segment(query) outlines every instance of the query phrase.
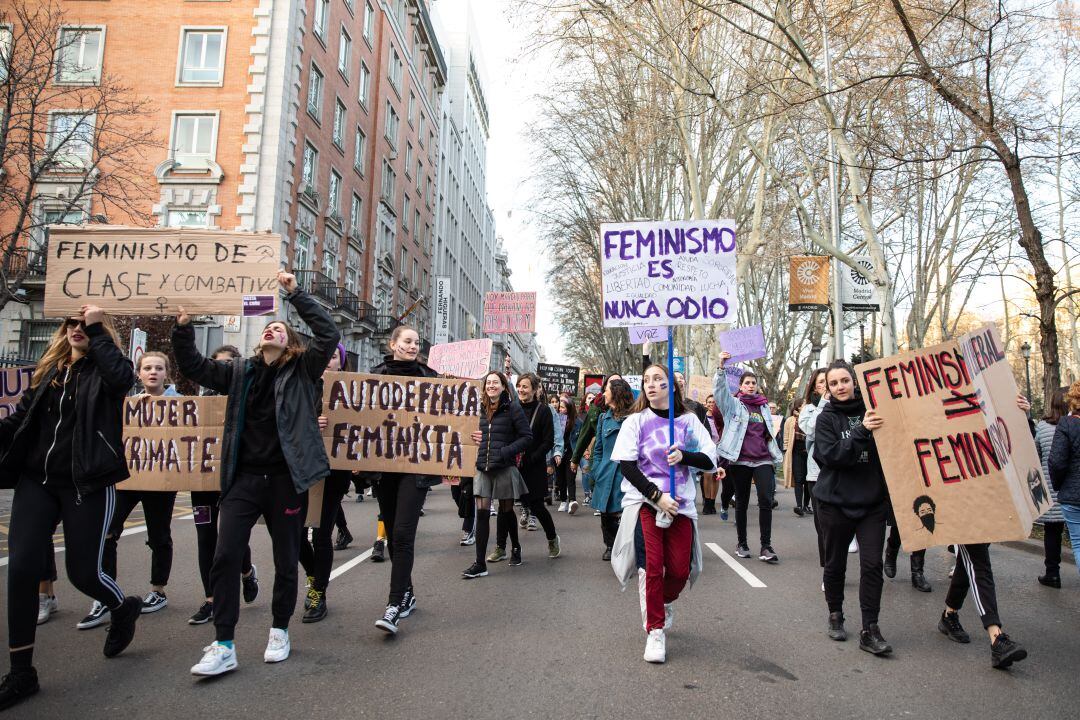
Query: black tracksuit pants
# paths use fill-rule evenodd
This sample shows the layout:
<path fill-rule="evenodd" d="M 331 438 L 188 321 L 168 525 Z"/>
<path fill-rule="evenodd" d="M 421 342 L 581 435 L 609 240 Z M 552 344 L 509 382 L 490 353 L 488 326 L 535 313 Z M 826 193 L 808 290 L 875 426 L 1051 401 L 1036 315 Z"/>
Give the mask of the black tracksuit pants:
<path fill-rule="evenodd" d="M 9 530 L 8 603 L 9 648 L 16 648 L 31 645 L 35 642 L 39 582 L 47 576 L 47 554 L 54 529 L 62 520 L 67 575 L 75 588 L 112 609 L 117 609 L 126 597 L 114 580 L 103 572 L 101 563 L 103 547 L 115 504 L 116 490 L 111 486 L 77 498 L 74 486 L 59 488 L 23 478 L 17 483 L 13 497 Z"/>
<path fill-rule="evenodd" d="M 735 492 L 736 510 L 736 527 L 739 544 L 747 544 L 747 515 L 752 484 L 756 487 L 758 500 L 760 544 L 764 546 L 771 545 L 772 504 L 775 492 L 775 471 L 772 463 L 753 467 L 734 464 L 729 466 L 727 473 L 732 479 Z"/>
<path fill-rule="evenodd" d="M 217 641 L 233 641 L 240 605 L 241 569 L 252 529 L 260 517 L 264 517 L 271 537 L 275 571 L 272 606 L 274 628 L 287 629 L 297 601 L 298 575 L 297 570 L 301 533 L 305 517 L 306 493 L 298 494 L 289 475 L 270 476 L 237 471 L 232 487 L 221 497 L 218 541 L 211 573 L 211 583 L 214 600 L 214 620 Z"/>
<path fill-rule="evenodd" d="M 384 523 L 387 535 L 387 548 L 392 562 L 390 591 L 387 605 L 400 605 L 406 591 L 414 587 L 411 575 L 414 563 L 415 538 L 423 505 L 429 488 L 417 486 L 417 474 L 383 473 L 378 485 L 378 500 L 380 516 Z"/>
<path fill-rule="evenodd" d="M 319 527 L 313 528 L 311 542 L 302 533 L 299 551 L 299 560 L 307 575 L 313 576 L 313 589 L 320 591 L 326 591 L 332 569 L 334 553 L 332 537 L 334 528 L 335 518 L 340 510 L 341 502 L 351 483 L 350 473 L 331 472 L 324 482 Z"/>
<path fill-rule="evenodd" d="M 956 545 L 957 556 L 956 565 L 946 597 L 946 607 L 959 611 L 963 604 L 966 594 L 970 591 L 984 628 L 1002 624 L 998 614 L 995 583 L 989 553 L 989 544 Z"/>
<path fill-rule="evenodd" d="M 212 598 L 212 588 L 210 575 L 218 541 L 219 503 L 221 493 L 216 491 L 192 491 L 191 496 L 197 539 L 198 562 L 200 577 L 206 597 Z M 241 572 L 246 575 L 252 567 L 250 547 L 246 546 L 242 561 Z"/>
<path fill-rule="evenodd" d="M 116 490 L 116 506 L 105 543 L 103 558 L 103 569 L 114 580 L 117 576 L 117 543 L 124 529 L 124 524 L 137 504 L 142 503 L 147 531 L 146 545 L 151 548 L 151 562 L 150 585 L 155 586 L 164 586 L 168 584 L 173 561 L 173 546 L 171 532 L 171 524 L 177 492 Z"/>
<path fill-rule="evenodd" d="M 847 517 L 839 506 L 818 501 L 816 515 L 819 519 L 824 541 L 826 559 L 824 573 L 825 595 L 830 613 L 843 612 L 844 588 L 849 546 L 853 537 L 858 539 L 860 566 L 859 596 L 863 628 L 878 622 L 883 584 L 883 553 L 888 506 L 885 502 L 859 518 Z"/>

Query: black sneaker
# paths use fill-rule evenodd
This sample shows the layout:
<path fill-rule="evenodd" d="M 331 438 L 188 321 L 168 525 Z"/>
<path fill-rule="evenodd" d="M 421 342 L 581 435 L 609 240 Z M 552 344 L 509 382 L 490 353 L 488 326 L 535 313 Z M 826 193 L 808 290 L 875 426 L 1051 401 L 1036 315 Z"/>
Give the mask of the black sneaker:
<path fill-rule="evenodd" d="M 992 667 L 999 669 L 1007 669 L 1015 662 L 1021 661 L 1027 657 L 1027 651 L 1020 644 L 1013 641 L 1004 633 L 1000 633 L 992 645 Z"/>
<path fill-rule="evenodd" d="M 6 709 L 37 693 L 40 690 L 36 670 L 32 667 L 27 669 L 13 670 L 0 681 L 0 710 Z"/>
<path fill-rule="evenodd" d="M 747 558 L 752 557 L 748 547 L 745 543 L 737 545 L 736 551 L 736 555 L 741 558 Z"/>
<path fill-rule="evenodd" d="M 939 631 L 946 635 L 955 642 L 965 644 L 970 643 L 970 635 L 965 631 L 960 622 L 958 613 L 953 613 L 943 612 L 938 625 Z"/>
<path fill-rule="evenodd" d="M 152 613 L 164 609 L 169 604 L 166 595 L 162 592 L 152 591 L 142 600 L 141 613 L 146 614 Z"/>
<path fill-rule="evenodd" d="M 521 549 L 519 548 L 512 548 L 508 564 L 510 566 L 519 566 L 522 564 Z"/>
<path fill-rule="evenodd" d="M 333 548 L 336 551 L 341 551 L 347 549 L 353 540 L 353 535 L 346 529 L 342 530 L 339 530 L 337 534 L 337 538 Z"/>
<path fill-rule="evenodd" d="M 1046 574 L 1037 578 L 1039 583 L 1044 586 L 1059 589 L 1061 588 L 1061 581 L 1059 573 L 1055 573 L 1047 572 Z"/>
<path fill-rule="evenodd" d="M 142 600 L 134 596 L 129 596 L 124 601 L 121 606 L 111 611 L 111 621 L 108 629 L 103 651 L 105 657 L 110 658 L 117 656 L 129 645 L 134 636 L 136 622 L 141 614 Z"/>
<path fill-rule="evenodd" d="M 256 565 L 252 564 L 250 574 L 246 576 L 242 576 L 242 592 L 244 602 L 248 604 L 253 603 L 257 598 L 259 594 L 259 584 Z"/>
<path fill-rule="evenodd" d="M 327 614 L 326 595 L 325 591 L 321 591 L 313 590 L 311 594 L 311 602 L 309 606 L 302 616 L 302 623 L 313 623 L 318 622 L 325 618 Z"/>
<path fill-rule="evenodd" d="M 798 506 L 797 506 L 793 509 L 793 511 L 796 516 L 803 517 L 805 516 L 805 512 L 803 508 Z"/>
<path fill-rule="evenodd" d="M 779 563 L 778 557 L 770 545 L 763 545 L 759 555 L 759 560 L 773 564 Z"/>
<path fill-rule="evenodd" d="M 487 576 L 488 574 L 486 564 L 475 562 L 462 573 L 464 579 L 472 579 Z"/>
<path fill-rule="evenodd" d="M 371 558 L 372 562 L 380 563 L 385 561 L 385 541 L 381 539 L 377 539 L 374 543 Z"/>
<path fill-rule="evenodd" d="M 844 626 L 844 617 L 842 612 L 829 613 L 828 624 L 828 636 L 832 639 L 838 641 L 844 641 L 848 638 Z"/>
<path fill-rule="evenodd" d="M 382 618 L 375 623 L 376 627 L 384 631 L 389 634 L 394 635 L 398 632 L 398 622 L 400 615 L 400 610 L 398 605 L 388 605 Z"/>
<path fill-rule="evenodd" d="M 892 651 L 892 647 L 884 640 L 876 623 L 861 631 L 860 638 L 859 648 L 874 655 L 880 656 L 889 655 Z"/>
<path fill-rule="evenodd" d="M 189 619 L 188 622 L 191 625 L 198 625 L 205 624 L 213 618 L 213 602 L 206 601 Z"/>
<path fill-rule="evenodd" d="M 606 546 L 602 556 L 602 561 L 611 561 L 611 548 Z"/>
<path fill-rule="evenodd" d="M 399 618 L 407 618 L 416 610 L 417 600 L 412 588 L 407 588 L 399 605 Z"/>

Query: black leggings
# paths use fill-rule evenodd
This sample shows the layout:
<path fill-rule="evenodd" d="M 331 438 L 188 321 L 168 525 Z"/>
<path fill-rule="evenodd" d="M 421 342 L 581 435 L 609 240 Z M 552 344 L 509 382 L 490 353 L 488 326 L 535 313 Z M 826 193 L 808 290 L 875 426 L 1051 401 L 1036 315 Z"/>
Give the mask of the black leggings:
<path fill-rule="evenodd" d="M 612 549 L 619 527 L 621 519 L 621 512 L 616 513 L 601 513 L 600 518 L 603 541 L 606 548 Z"/>
<path fill-rule="evenodd" d="M 18 648 L 33 645 L 36 637 L 39 582 L 46 577 L 46 555 L 54 529 L 62 520 L 67 575 L 75 588 L 113 610 L 124 602 L 124 594 L 114 580 L 103 572 L 101 564 L 102 550 L 114 508 L 116 492 L 111 486 L 77 498 L 74 486 L 59 488 L 22 478 L 16 485 L 12 502 L 9 533 L 8 602 L 9 648 Z"/>
<path fill-rule="evenodd" d="M 824 574 L 825 595 L 830 613 L 842 612 L 848 551 L 852 538 L 858 538 L 860 567 L 859 597 L 863 628 L 878 622 L 883 584 L 883 552 L 888 511 L 886 503 L 874 508 L 860 518 L 849 518 L 839 506 L 818 502 L 815 515 L 819 520 L 824 538 L 826 558 Z"/>
<path fill-rule="evenodd" d="M 809 500 L 806 483 L 808 458 L 806 454 L 793 451 L 791 467 L 793 478 L 792 477 L 795 499 L 795 506 L 800 509 L 809 505 Z"/>
<path fill-rule="evenodd" d="M 545 504 L 544 498 L 531 492 L 521 499 L 522 506 L 528 510 L 531 516 L 535 516 L 543 529 L 548 540 L 553 540 L 556 536 L 556 530 L 552 517 Z M 505 526 L 501 514 L 498 522 L 497 543 L 499 547 L 505 548 L 506 540 L 510 525 L 514 524 L 512 512 L 510 517 L 513 522 Z"/>
<path fill-rule="evenodd" d="M 335 516 L 339 513 L 341 502 L 350 485 L 349 473 L 345 472 L 343 477 L 334 471 L 324 480 L 319 526 L 311 530 L 312 537 L 310 542 L 302 535 L 298 559 L 308 575 L 313 577 L 313 589 L 320 591 L 326 591 L 333 563 L 334 552 L 332 538 Z"/>
<path fill-rule="evenodd" d="M 475 528 L 476 540 L 475 544 L 476 562 L 482 565 L 486 564 L 486 551 L 490 535 L 490 507 L 488 498 L 476 497 L 477 507 L 475 515 Z M 508 534 L 514 549 L 520 548 L 517 524 L 513 509 L 513 498 L 493 501 L 498 503 L 497 527 L 499 532 L 505 531 L 501 547 L 505 548 L 505 540 Z M 504 527 L 507 520 L 509 524 Z"/>
<path fill-rule="evenodd" d="M 721 481 L 721 489 L 720 493 L 721 505 L 721 509 L 726 511 L 729 506 L 733 504 L 735 495 L 735 487 L 730 468 L 726 468 L 725 476 Z"/>
<path fill-rule="evenodd" d="M 173 546 L 171 534 L 171 523 L 177 492 L 117 490 L 115 509 L 105 542 L 102 566 L 107 575 L 115 579 L 117 575 L 117 543 L 124 529 L 124 524 L 137 504 L 142 503 L 147 531 L 146 545 L 151 548 L 151 562 L 150 585 L 163 587 L 168 584 L 173 560 Z"/>
<path fill-rule="evenodd" d="M 212 599 L 212 588 L 210 576 L 218 539 L 218 528 L 220 492 L 214 491 L 191 491 L 191 500 L 197 537 L 197 548 L 199 572 L 206 599 Z M 250 547 L 246 545 L 242 559 L 241 570 L 243 575 L 249 574 L 252 566 Z"/>
<path fill-rule="evenodd" d="M 381 517 L 385 525 L 387 536 L 387 546 L 392 564 L 388 605 L 400 605 L 406 590 L 413 588 L 411 573 L 413 568 L 415 538 L 420 517 L 428 489 L 417 485 L 420 476 L 413 474 L 384 473 L 378 485 L 378 501 Z"/>
<path fill-rule="evenodd" d="M 775 490 L 775 478 L 773 465 L 769 464 L 753 467 L 735 464 L 728 467 L 728 474 L 732 479 L 735 491 L 736 507 L 736 526 L 739 544 L 747 545 L 747 516 L 752 482 L 756 485 L 758 501 L 760 541 L 763 546 L 771 545 L 772 506 Z"/>
<path fill-rule="evenodd" d="M 1065 522 L 1045 522 L 1043 526 L 1044 534 L 1044 562 L 1048 574 L 1057 576 L 1060 572 L 1062 539 Z"/>
<path fill-rule="evenodd" d="M 561 502 L 566 501 L 572 501 L 576 500 L 576 473 L 571 472 L 569 458 L 564 457 L 555 469 L 556 487 L 556 499 Z"/>
<path fill-rule="evenodd" d="M 807 486 L 808 504 L 813 510 L 815 531 L 819 557 L 819 566 L 825 568 L 825 549 L 823 533 L 821 527 L 820 520 L 817 515 L 819 505 L 813 492 L 817 480 L 808 480 L 804 483 Z"/>

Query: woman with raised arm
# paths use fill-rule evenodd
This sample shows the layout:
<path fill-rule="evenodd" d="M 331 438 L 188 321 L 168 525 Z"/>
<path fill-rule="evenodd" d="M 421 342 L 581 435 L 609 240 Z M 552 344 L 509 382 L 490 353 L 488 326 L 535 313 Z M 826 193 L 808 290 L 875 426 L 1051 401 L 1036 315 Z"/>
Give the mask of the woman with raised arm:
<path fill-rule="evenodd" d="M 279 270 L 278 281 L 288 300 L 315 335 L 307 349 L 298 334 L 282 320 L 266 324 L 253 357 L 240 361 L 215 361 L 203 357 L 195 347 L 195 333 L 187 314 L 181 306 L 171 340 L 181 373 L 199 384 L 228 396 L 219 459 L 221 482 L 219 534 L 211 575 L 216 641 L 209 645 L 190 673 L 205 676 L 219 675 L 238 667 L 234 636 L 239 614 L 241 567 L 252 529 L 260 517 L 264 517 L 272 542 L 275 570 L 272 607 L 273 619 L 263 660 L 268 663 L 284 662 L 292 651 L 287 627 L 296 607 L 298 583 L 297 567 L 307 490 L 329 473 L 329 463 L 317 421 L 318 383 L 341 337 L 332 319 L 317 301 L 299 288 L 293 275 Z"/>
<path fill-rule="evenodd" d="M 54 529 L 62 520 L 67 574 L 74 587 L 107 607 L 111 620 L 103 651 L 110 659 L 124 650 L 133 638 L 142 603 L 139 597 L 126 596 L 102 568 L 101 556 L 116 500 L 115 484 L 130 477 L 122 452 L 123 411 L 125 399 L 135 380 L 131 363 L 120 349 L 113 323 L 98 306 L 84 305 L 80 314 L 70 317 L 57 329 L 14 413 L 0 421 L 0 474 L 5 488 L 14 488 L 8 539 L 7 598 L 10 671 L 0 682 L 0 709 L 8 708 L 39 691 L 38 676 L 33 664 L 39 582 L 45 575 L 47 554 Z"/>

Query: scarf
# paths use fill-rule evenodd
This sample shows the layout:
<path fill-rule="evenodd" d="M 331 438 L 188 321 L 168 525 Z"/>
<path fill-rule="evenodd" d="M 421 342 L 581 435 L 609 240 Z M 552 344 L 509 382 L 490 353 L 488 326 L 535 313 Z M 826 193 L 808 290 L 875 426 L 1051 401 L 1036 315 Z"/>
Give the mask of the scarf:
<path fill-rule="evenodd" d="M 752 412 L 766 405 L 768 401 L 765 396 L 759 393 L 758 394 L 748 395 L 741 393 L 736 397 Z"/>

